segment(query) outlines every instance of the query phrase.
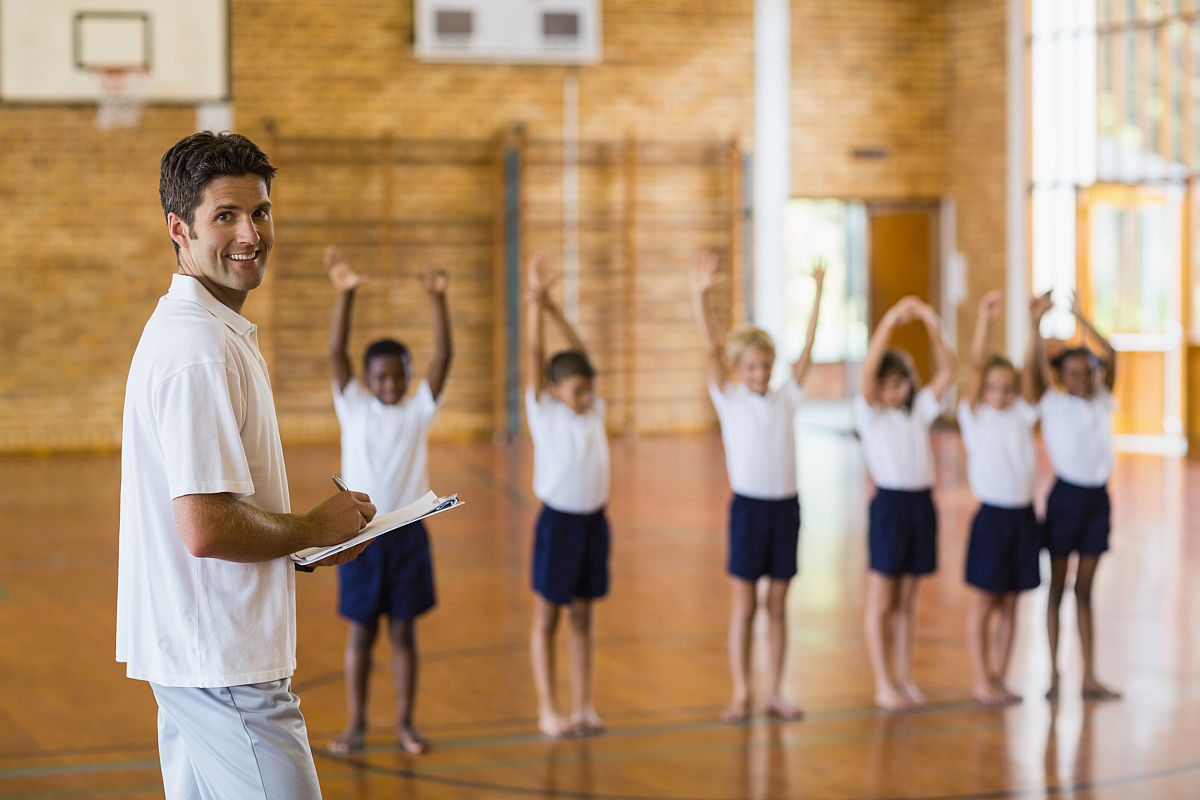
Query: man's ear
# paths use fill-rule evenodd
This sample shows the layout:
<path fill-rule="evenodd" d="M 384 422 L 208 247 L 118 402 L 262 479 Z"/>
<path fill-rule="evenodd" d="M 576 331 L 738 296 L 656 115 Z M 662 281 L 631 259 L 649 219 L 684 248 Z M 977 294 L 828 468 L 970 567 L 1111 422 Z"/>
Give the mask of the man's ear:
<path fill-rule="evenodd" d="M 173 212 L 169 212 L 166 221 L 168 233 L 171 238 L 180 249 L 190 249 L 190 242 L 191 238 L 189 226 L 178 216 Z"/>

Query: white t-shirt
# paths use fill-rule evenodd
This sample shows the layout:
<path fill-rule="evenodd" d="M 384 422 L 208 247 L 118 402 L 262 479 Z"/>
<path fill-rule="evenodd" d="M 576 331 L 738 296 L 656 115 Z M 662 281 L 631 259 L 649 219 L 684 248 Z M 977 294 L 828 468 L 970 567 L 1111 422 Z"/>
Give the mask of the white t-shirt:
<path fill-rule="evenodd" d="M 761 396 L 740 383 L 728 383 L 722 388 L 710 382 L 709 394 L 719 419 L 731 488 L 736 494 L 757 499 L 774 500 L 790 498 L 797 495 L 797 481 L 794 416 L 805 393 L 792 379 L 785 384 Z"/>
<path fill-rule="evenodd" d="M 934 473 L 929 430 L 941 411 L 941 404 L 931 389 L 925 387 L 916 394 L 911 412 L 901 409 L 886 409 L 881 406 L 872 406 L 861 393 L 854 397 L 854 420 L 856 429 L 859 433 L 869 474 L 877 487 L 890 490 L 914 491 L 932 488 Z"/>
<path fill-rule="evenodd" d="M 969 484 L 977 499 L 988 505 L 1005 508 L 1024 508 L 1032 503 L 1036 470 L 1033 430 L 1038 418 L 1038 410 L 1022 399 L 1017 397 L 1008 408 L 1001 410 L 979 402 L 973 411 L 966 399 L 959 403 L 958 418 L 967 457 Z"/>
<path fill-rule="evenodd" d="M 177 530 L 172 500 L 183 495 L 229 493 L 267 512 L 290 512 L 289 492 L 271 387 L 253 324 L 213 298 L 195 278 L 177 274 L 146 325 L 132 361 L 126 391 L 123 424 L 117 612 L 116 659 L 127 664 L 127 676 L 169 686 L 216 687 L 271 681 L 290 676 L 295 668 L 295 569 L 287 557 L 259 563 L 239 563 L 190 555 Z"/>
<path fill-rule="evenodd" d="M 604 401 L 598 397 L 586 413 L 577 414 L 546 391 L 537 396 L 531 386 L 526 392 L 526 410 L 534 451 L 533 487 L 534 495 L 546 505 L 556 510 L 576 514 L 590 514 L 602 509 L 608 502 L 610 483 L 610 458 L 604 419 Z"/>
<path fill-rule="evenodd" d="M 1051 463 L 1057 476 L 1070 483 L 1086 487 L 1097 487 L 1105 485 L 1111 473 L 1114 461 L 1111 416 L 1114 406 L 1112 394 L 1104 387 L 1087 400 L 1056 389 L 1047 390 L 1040 402 L 1043 436 Z"/>
<path fill-rule="evenodd" d="M 393 511 L 419 498 L 429 491 L 427 460 L 427 439 L 438 405 L 427 382 L 422 379 L 413 394 L 394 405 L 383 404 L 353 377 L 342 390 L 333 387 L 334 408 L 341 428 L 342 479 L 351 490 L 368 493 L 380 513 Z"/>

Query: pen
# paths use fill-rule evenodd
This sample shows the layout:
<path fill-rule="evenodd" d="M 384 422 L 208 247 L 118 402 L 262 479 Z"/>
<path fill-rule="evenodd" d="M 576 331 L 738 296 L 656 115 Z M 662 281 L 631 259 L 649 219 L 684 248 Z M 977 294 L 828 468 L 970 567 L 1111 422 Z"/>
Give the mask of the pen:
<path fill-rule="evenodd" d="M 339 476 L 333 474 L 332 480 L 337 488 L 342 491 L 349 491 L 346 485 Z"/>

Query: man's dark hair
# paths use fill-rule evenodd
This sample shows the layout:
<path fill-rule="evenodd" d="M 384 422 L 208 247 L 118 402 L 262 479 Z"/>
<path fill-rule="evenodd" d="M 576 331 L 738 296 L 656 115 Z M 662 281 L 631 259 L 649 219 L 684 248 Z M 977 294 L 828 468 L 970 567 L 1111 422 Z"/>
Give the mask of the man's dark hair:
<path fill-rule="evenodd" d="M 911 412 L 916 394 L 919 387 L 919 379 L 912 360 L 908 353 L 895 349 L 889 349 L 884 353 L 876 373 L 876 381 L 881 381 L 891 375 L 898 375 L 909 382 L 909 391 L 904 402 L 905 409 Z"/>
<path fill-rule="evenodd" d="M 160 200 L 165 217 L 172 212 L 192 228 L 196 209 L 201 202 L 206 186 L 216 178 L 256 174 L 264 180 L 268 196 L 276 169 L 262 150 L 249 139 L 237 133 L 202 131 L 183 138 L 164 153 L 160 165 Z M 176 243 L 175 248 L 178 256 L 179 248 Z"/>
<path fill-rule="evenodd" d="M 556 353 L 549 361 L 547 368 L 547 378 L 551 384 L 556 384 L 567 378 L 574 376 L 580 376 L 590 380 L 595 377 L 596 372 L 584 353 L 577 350 L 567 350 Z"/>
<path fill-rule="evenodd" d="M 366 349 L 363 360 L 364 371 L 369 370 L 370 363 L 374 358 L 384 356 L 396 356 L 402 359 L 404 363 L 406 374 L 409 372 L 411 364 L 411 355 L 405 344 L 393 339 L 381 339 L 373 342 Z"/>

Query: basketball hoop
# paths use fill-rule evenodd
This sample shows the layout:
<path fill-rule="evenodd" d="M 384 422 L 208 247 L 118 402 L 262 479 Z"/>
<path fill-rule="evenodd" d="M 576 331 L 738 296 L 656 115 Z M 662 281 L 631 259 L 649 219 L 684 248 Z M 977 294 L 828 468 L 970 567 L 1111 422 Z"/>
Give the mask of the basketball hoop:
<path fill-rule="evenodd" d="M 96 127 L 101 130 L 124 129 L 136 127 L 140 121 L 146 101 L 145 89 L 149 81 L 149 71 L 141 66 L 111 66 L 93 68 L 90 72 L 94 76 L 99 89 Z"/>

